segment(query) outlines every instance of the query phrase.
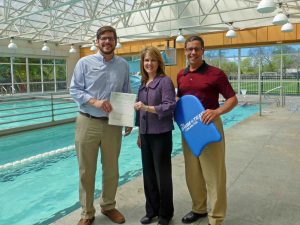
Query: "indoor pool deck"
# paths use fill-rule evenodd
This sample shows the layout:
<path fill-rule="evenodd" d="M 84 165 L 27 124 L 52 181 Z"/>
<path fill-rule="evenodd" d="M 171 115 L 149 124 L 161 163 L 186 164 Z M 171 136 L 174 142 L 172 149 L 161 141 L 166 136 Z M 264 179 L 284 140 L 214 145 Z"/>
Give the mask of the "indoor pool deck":
<path fill-rule="evenodd" d="M 262 118 L 256 115 L 225 131 L 226 139 L 227 151 L 226 155 L 228 180 L 227 179 L 228 195 L 228 210 L 226 219 L 222 225 L 300 225 L 300 121 L 300 112 L 279 108 L 264 111 Z M 117 194 L 117 207 L 126 217 L 126 224 L 131 225 L 135 225 L 140 224 L 139 219 L 145 214 L 144 207 L 144 199 L 142 183 L 142 177 L 138 177 L 132 181 L 120 187 Z M 175 206 L 175 213 L 171 224 L 181 224 L 181 217 L 186 213 L 191 210 L 191 202 L 185 182 L 184 167 L 184 162 L 182 154 L 173 158 L 174 208 Z M 80 217 L 80 209 L 57 221 L 52 224 L 59 225 L 76 225 Z M 94 225 L 103 225 L 114 224 L 100 213 L 100 208 L 97 199 L 95 203 L 97 213 Z M 208 225 L 208 222 L 206 218 L 193 223 L 199 225 Z"/>

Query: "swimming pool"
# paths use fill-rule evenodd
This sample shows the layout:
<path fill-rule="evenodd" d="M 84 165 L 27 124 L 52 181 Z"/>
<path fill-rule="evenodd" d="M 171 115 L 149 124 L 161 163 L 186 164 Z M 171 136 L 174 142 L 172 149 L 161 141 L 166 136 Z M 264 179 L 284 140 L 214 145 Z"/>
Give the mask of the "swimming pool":
<path fill-rule="evenodd" d="M 46 93 L 41 95 L 35 94 L 37 95 L 20 96 L 18 97 L 14 96 L 4 97 L 0 98 L 0 130 L 3 130 L 25 126 L 33 125 L 68 119 L 76 117 L 78 109 L 77 105 L 72 99 L 70 95 L 66 93 Z M 133 93 L 137 93 L 139 87 L 141 82 L 141 77 L 137 75 L 130 75 L 130 81 L 131 89 Z"/>
<path fill-rule="evenodd" d="M 0 106 L 0 129 L 6 129 L 24 126 L 50 122 L 53 120 L 56 121 L 65 119 L 70 118 L 74 118 L 77 114 L 77 104 L 71 100 L 63 99 L 52 101 L 49 99 L 26 99 L 18 100 L 13 102 L 1 103 Z M 51 117 L 53 112 L 53 118 Z"/>
<path fill-rule="evenodd" d="M 0 97 L 0 131 L 16 128 L 58 121 L 75 118 L 77 114 L 78 108 L 76 103 L 72 99 L 70 95 L 66 93 L 43 93 L 45 94 L 38 95 L 18 96 Z M 141 77 L 137 75 L 130 75 L 130 81 L 131 89 L 133 93 L 137 93 L 139 87 L 141 83 Z"/>
<path fill-rule="evenodd" d="M 0 202 L 1 206 L 0 215 L 0 225 L 29 225 L 38 224 L 42 225 L 50 223 L 78 208 L 78 170 L 77 161 L 74 149 L 74 123 L 45 129 L 27 132 L 0 138 L 1 145 L 0 154 L 0 165 L 11 163 L 43 154 L 43 157 L 27 161 L 25 163 L 13 164 L 5 169 L 0 169 Z M 141 168 L 140 151 L 136 145 L 137 132 L 133 131 L 131 135 L 123 139 L 121 154 L 119 159 L 120 171 L 120 179 L 119 184 L 121 185 L 141 174 Z M 223 117 L 225 129 L 258 112 L 258 106 L 253 105 L 243 107 L 239 106 Z M 173 155 L 181 153 L 181 143 L 180 132 L 176 125 L 173 135 Z M 101 181 L 100 158 L 97 172 L 96 191 L 95 195 L 99 198 L 101 191 Z M 68 151 L 59 152 L 56 154 L 47 156 L 47 152 L 53 151 L 68 148 Z"/>

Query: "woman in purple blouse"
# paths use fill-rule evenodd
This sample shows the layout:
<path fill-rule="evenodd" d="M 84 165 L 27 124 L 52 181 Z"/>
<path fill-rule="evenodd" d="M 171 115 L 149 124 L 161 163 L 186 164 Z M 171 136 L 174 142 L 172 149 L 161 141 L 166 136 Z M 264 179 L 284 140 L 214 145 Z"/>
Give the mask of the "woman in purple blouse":
<path fill-rule="evenodd" d="M 141 74 L 142 76 L 141 85 L 138 92 L 137 101 L 135 104 L 136 114 L 136 124 L 139 128 L 139 134 L 137 144 L 141 148 L 143 169 L 144 187 L 146 202 L 146 215 L 139 221 L 143 224 L 150 224 L 154 218 L 158 216 L 158 225 L 168 225 L 173 216 L 174 211 L 173 202 L 172 174 L 171 167 L 172 137 L 172 130 L 174 129 L 173 120 L 173 113 L 176 103 L 174 86 L 171 80 L 165 73 L 163 60 L 159 50 L 154 47 L 146 47 L 141 53 Z"/>

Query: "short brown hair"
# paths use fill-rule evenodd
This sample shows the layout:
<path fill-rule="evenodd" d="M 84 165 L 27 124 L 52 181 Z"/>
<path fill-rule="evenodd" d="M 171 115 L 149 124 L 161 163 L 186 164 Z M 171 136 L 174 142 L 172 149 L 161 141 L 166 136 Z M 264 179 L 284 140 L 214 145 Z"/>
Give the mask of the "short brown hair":
<path fill-rule="evenodd" d="M 102 34 L 106 32 L 112 32 L 114 36 L 115 40 L 117 40 L 117 36 L 116 31 L 113 27 L 109 26 L 104 26 L 100 28 L 99 28 L 96 34 L 96 39 L 100 39 Z"/>
<path fill-rule="evenodd" d="M 188 38 L 185 42 L 185 49 L 186 47 L 188 42 L 197 41 L 199 41 L 201 45 L 201 46 L 204 50 L 204 41 L 201 37 L 197 36 L 192 36 Z"/>
<path fill-rule="evenodd" d="M 142 84 L 146 84 L 149 78 L 149 76 L 147 72 L 145 71 L 144 66 L 144 60 L 147 53 L 150 55 L 148 56 L 150 56 L 158 61 L 158 65 L 157 74 L 158 76 L 162 76 L 166 75 L 165 72 L 165 65 L 161 54 L 159 50 L 155 47 L 151 47 L 145 47 L 141 52 L 140 69 L 142 77 L 141 82 Z"/>

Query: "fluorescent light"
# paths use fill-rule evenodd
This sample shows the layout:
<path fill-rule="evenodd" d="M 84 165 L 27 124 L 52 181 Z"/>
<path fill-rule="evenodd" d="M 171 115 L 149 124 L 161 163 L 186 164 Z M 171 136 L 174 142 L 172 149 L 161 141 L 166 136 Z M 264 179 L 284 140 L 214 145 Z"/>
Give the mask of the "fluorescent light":
<path fill-rule="evenodd" d="M 235 38 L 236 37 L 236 33 L 231 27 L 227 32 L 225 36 L 228 38 Z"/>
<path fill-rule="evenodd" d="M 276 8 L 275 4 L 273 0 L 261 0 L 256 10 L 260 13 L 269 13 L 273 12 Z"/>
<path fill-rule="evenodd" d="M 284 32 L 292 32 L 293 30 L 293 25 L 292 24 L 288 22 L 289 23 L 284 24 L 281 28 L 281 31 Z"/>
<path fill-rule="evenodd" d="M 47 41 L 44 41 L 43 48 L 42 46 L 42 51 L 48 52 L 49 50 L 50 52 L 50 48 L 47 46 Z"/>
<path fill-rule="evenodd" d="M 77 52 L 76 49 L 75 49 L 73 44 L 72 43 L 69 51 L 69 53 L 73 53 L 72 54 Z"/>
<path fill-rule="evenodd" d="M 178 43 L 184 43 L 185 41 L 185 39 L 183 35 L 182 34 L 182 29 L 179 29 L 179 34 L 178 32 L 179 36 L 177 36 L 176 41 Z"/>
<path fill-rule="evenodd" d="M 288 21 L 288 17 L 283 13 L 278 13 L 274 18 L 272 22 L 274 25 L 282 25 L 287 23 Z"/>
<path fill-rule="evenodd" d="M 13 42 L 14 37 L 11 37 L 10 43 L 8 44 L 8 48 L 11 49 L 17 49 L 17 45 Z"/>

